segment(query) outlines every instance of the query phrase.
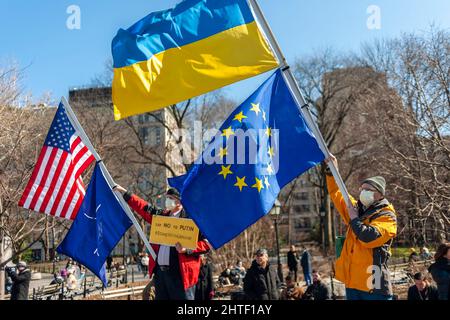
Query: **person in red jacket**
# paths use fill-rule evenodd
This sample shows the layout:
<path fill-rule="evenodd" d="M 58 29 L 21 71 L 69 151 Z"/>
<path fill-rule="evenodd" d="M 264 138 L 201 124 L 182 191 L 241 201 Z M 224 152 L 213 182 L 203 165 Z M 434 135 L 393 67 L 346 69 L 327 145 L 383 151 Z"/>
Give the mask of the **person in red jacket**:
<path fill-rule="evenodd" d="M 209 242 L 200 233 L 196 250 L 185 249 L 179 242 L 175 247 L 151 244 L 157 256 L 156 262 L 150 257 L 148 269 L 150 278 L 154 273 L 155 296 L 155 300 L 195 300 L 195 289 L 198 279 L 200 268 L 200 255 L 206 253 L 210 250 Z M 119 185 L 115 185 L 114 189 L 122 193 L 125 200 L 132 209 L 141 216 L 151 225 L 153 215 L 162 215 L 183 218 L 188 218 L 180 201 L 180 196 L 177 190 L 172 188 L 167 191 L 165 205 L 166 209 L 161 209 L 154 206 L 128 191 Z"/>

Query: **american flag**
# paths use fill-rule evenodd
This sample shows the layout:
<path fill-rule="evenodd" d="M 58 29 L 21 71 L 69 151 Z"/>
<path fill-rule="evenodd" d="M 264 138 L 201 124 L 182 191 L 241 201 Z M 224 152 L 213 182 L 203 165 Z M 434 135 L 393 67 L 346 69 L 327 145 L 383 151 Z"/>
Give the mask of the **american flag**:
<path fill-rule="evenodd" d="M 77 134 L 66 113 L 65 106 L 61 103 L 58 108 L 30 179 L 19 202 L 19 206 L 35 211 L 58 217 L 74 220 L 84 197 L 85 190 L 81 175 L 95 158 Z"/>

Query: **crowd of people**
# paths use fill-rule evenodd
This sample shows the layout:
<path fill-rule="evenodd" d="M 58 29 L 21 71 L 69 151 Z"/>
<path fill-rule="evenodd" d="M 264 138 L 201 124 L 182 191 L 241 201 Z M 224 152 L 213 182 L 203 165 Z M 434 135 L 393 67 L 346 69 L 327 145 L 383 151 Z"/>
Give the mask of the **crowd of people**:
<path fill-rule="evenodd" d="M 340 215 L 347 228 L 344 242 L 335 264 L 335 278 L 345 285 L 345 295 L 347 300 L 390 300 L 394 298 L 391 278 L 388 266 L 392 244 L 397 232 L 397 215 L 393 206 L 386 197 L 386 181 L 382 176 L 376 176 L 363 180 L 360 185 L 358 198 L 347 198 L 343 196 L 329 168 L 326 179 L 328 192 L 335 208 Z M 235 266 L 228 266 L 220 275 L 219 280 L 220 284 L 232 284 L 243 287 L 245 298 L 251 300 L 301 299 L 310 300 L 324 300 L 332 298 L 328 287 L 322 281 L 320 272 L 312 269 L 311 256 L 306 248 L 302 249 L 301 256 L 293 245 L 287 255 L 289 274 L 285 279 L 280 278 L 275 266 L 270 264 L 268 251 L 263 248 L 258 249 L 247 271 L 240 260 Z M 150 259 L 146 252 L 138 260 L 138 265 L 143 274 L 152 278 L 155 289 L 155 300 L 208 300 L 214 298 L 214 285 L 212 281 L 212 267 L 205 257 L 210 251 L 211 247 L 203 234 L 199 233 L 196 249 L 188 249 L 178 243 L 174 246 L 152 245 L 157 259 Z M 434 257 L 434 262 L 429 268 L 429 273 L 436 283 L 436 289 L 430 284 L 428 275 L 418 273 L 414 275 L 414 285 L 409 289 L 408 298 L 412 300 L 448 300 L 450 283 L 450 255 L 448 242 L 439 246 Z M 169 189 L 165 195 L 165 209 L 158 208 L 122 187 L 116 184 L 115 189 L 123 194 L 123 198 L 134 211 L 151 225 L 154 214 L 181 218 L 189 217 L 181 205 L 180 195 L 176 189 Z M 28 290 L 30 271 L 20 262 L 17 266 L 18 271 L 7 271 L 13 281 L 12 290 L 14 299 L 27 297 L 22 291 Z M 419 255 L 415 250 L 411 251 L 410 260 L 432 258 L 429 250 L 423 246 Z M 75 284 L 70 268 L 66 268 L 66 279 L 68 287 Z M 298 269 L 299 263 L 302 268 L 305 286 L 298 287 Z M 325 162 L 334 166 L 338 171 L 338 164 L 335 156 L 330 156 Z M 286 287 L 281 287 L 284 280 Z"/>
<path fill-rule="evenodd" d="M 252 300 L 328 300 L 333 298 L 331 294 L 329 285 L 323 283 L 321 273 L 311 267 L 311 255 L 307 249 L 303 247 L 301 256 L 292 245 L 287 255 L 289 273 L 284 279 L 284 284 L 279 277 L 276 267 L 270 264 L 268 251 L 262 248 L 257 251 L 254 259 L 248 269 L 243 266 L 243 262 L 239 260 L 234 266 L 230 265 L 219 274 L 217 287 L 213 280 L 214 267 L 205 254 L 199 254 L 199 265 L 197 281 L 194 287 L 192 300 L 206 301 L 215 298 L 215 288 L 225 286 L 237 286 L 243 289 L 243 299 Z M 414 284 L 407 291 L 407 300 L 448 300 L 450 287 L 450 243 L 439 245 L 434 256 L 434 261 L 429 267 L 427 272 L 418 272 L 413 275 Z M 26 262 L 21 261 L 14 267 L 5 268 L 8 276 L 7 286 L 10 286 L 11 300 L 27 300 L 31 277 L 31 273 Z M 54 278 L 50 284 L 64 284 L 68 290 L 75 290 L 79 285 L 85 271 L 83 267 L 69 259 L 65 267 L 58 273 L 54 273 Z M 149 270 L 144 268 L 149 261 L 148 254 L 142 254 L 139 268 L 147 274 Z M 303 268 L 303 286 L 297 273 L 299 265 Z M 114 268 L 112 262 L 106 261 L 110 269 Z M 433 279 L 436 285 L 432 284 Z"/>

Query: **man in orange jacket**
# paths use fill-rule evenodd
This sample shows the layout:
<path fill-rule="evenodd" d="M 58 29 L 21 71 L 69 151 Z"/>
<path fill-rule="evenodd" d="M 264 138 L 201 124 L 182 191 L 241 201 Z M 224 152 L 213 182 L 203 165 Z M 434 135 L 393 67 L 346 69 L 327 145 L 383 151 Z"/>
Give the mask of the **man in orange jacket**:
<path fill-rule="evenodd" d="M 348 300 L 392 300 L 392 287 L 387 263 L 391 254 L 390 247 L 397 231 L 397 222 L 395 209 L 385 197 L 386 184 L 384 178 L 379 176 L 365 179 L 360 187 L 360 193 L 358 201 L 351 197 L 352 205 L 347 207 L 343 197 L 331 173 L 327 171 L 327 188 L 334 205 L 340 214 L 347 227 L 346 237 L 340 257 L 336 260 L 336 279 L 343 282 L 346 287 L 346 295 Z M 333 162 L 337 168 L 337 161 L 334 156 L 330 156 L 325 163 Z"/>
<path fill-rule="evenodd" d="M 148 268 L 150 278 L 154 273 L 155 295 L 155 300 L 194 300 L 195 296 L 195 287 L 197 283 L 200 270 L 200 255 L 206 253 L 210 250 L 209 242 L 200 234 L 197 244 L 197 248 L 194 250 L 183 248 L 179 242 L 175 247 L 151 244 L 157 256 L 156 262 L 150 257 Z M 162 209 L 155 207 L 118 185 L 113 188 L 122 193 L 125 200 L 131 208 L 151 224 L 153 215 L 163 215 L 182 218 L 187 217 L 180 201 L 180 196 L 177 190 L 172 188 L 166 192 L 166 209 Z"/>

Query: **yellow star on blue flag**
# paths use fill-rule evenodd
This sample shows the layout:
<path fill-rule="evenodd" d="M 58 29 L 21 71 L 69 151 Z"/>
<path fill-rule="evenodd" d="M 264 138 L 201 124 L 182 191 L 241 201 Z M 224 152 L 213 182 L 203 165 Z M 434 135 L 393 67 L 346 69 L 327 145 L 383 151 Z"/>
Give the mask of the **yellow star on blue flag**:
<path fill-rule="evenodd" d="M 169 179 L 169 184 L 180 191 L 182 204 L 187 213 L 194 221 L 216 250 L 234 238 L 269 212 L 283 187 L 301 174 L 324 160 L 324 156 L 313 134 L 307 125 L 279 69 L 243 103 L 234 111 L 222 125 L 217 135 L 213 138 L 200 157 L 192 166 L 186 175 Z M 216 160 L 211 164 L 211 159 Z"/>

